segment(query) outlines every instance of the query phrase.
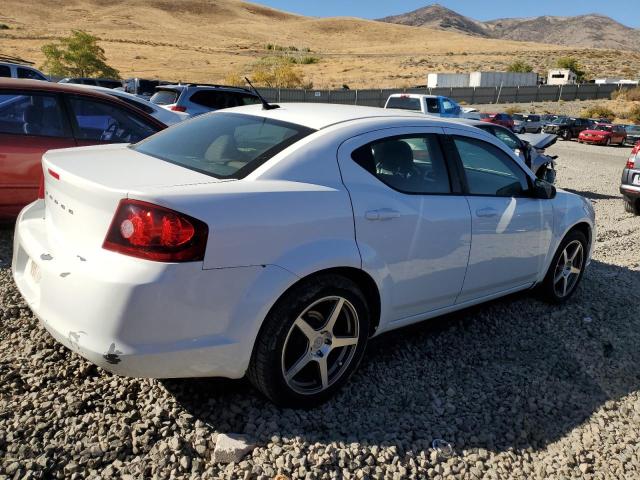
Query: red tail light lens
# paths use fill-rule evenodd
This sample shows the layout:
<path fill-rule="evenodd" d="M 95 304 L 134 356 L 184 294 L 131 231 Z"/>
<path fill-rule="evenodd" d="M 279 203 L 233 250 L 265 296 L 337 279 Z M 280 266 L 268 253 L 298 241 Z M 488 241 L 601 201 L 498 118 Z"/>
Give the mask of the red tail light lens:
<path fill-rule="evenodd" d="M 174 105 L 170 107 L 170 110 L 180 112 L 186 112 L 186 108 L 187 107 L 178 105 Z"/>
<path fill-rule="evenodd" d="M 167 262 L 178 262 L 201 261 L 204 257 L 208 232 L 208 228 L 206 224 L 194 218 L 154 204 L 136 200 L 122 199 L 119 204 L 115 215 L 103 244 L 103 248 L 127 255 L 154 261 Z"/>
<path fill-rule="evenodd" d="M 632 156 L 627 160 L 626 167 L 627 169 L 631 169 L 635 168 L 634 156 Z"/>

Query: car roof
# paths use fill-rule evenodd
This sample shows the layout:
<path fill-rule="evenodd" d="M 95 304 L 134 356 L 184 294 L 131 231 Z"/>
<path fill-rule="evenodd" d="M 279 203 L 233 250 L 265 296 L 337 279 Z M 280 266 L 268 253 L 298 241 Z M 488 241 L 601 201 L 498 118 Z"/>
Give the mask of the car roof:
<path fill-rule="evenodd" d="M 50 82 L 39 80 L 13 79 L 6 78 L 0 78 L 0 89 L 41 90 L 39 91 L 77 93 L 93 95 L 100 98 L 112 98 L 103 93 L 92 90 L 76 84 Z"/>
<path fill-rule="evenodd" d="M 396 98 L 400 97 L 419 98 L 447 98 L 439 95 L 422 94 L 410 93 L 395 93 L 397 94 L 393 94 L 389 95 L 389 98 L 393 97 Z"/>
<path fill-rule="evenodd" d="M 296 124 L 319 130 L 340 123 L 358 120 L 381 118 L 411 119 L 421 121 L 421 123 L 442 124 L 451 124 L 451 119 L 425 115 L 419 112 L 394 109 L 386 109 L 374 107 L 319 103 L 281 103 L 278 109 L 264 110 L 261 104 L 250 105 L 225 109 L 219 112 L 239 113 L 264 117 Z"/>
<path fill-rule="evenodd" d="M 255 96 L 255 94 L 249 90 L 243 87 L 228 86 L 224 85 L 206 84 L 200 84 L 195 83 L 191 84 L 168 84 L 160 85 L 156 87 L 157 90 L 168 89 L 182 90 L 188 88 L 194 88 L 210 90 L 232 91 L 237 92 L 243 93 L 247 93 Z"/>
<path fill-rule="evenodd" d="M 82 89 L 94 91 L 106 94 L 111 96 L 128 98 L 134 101 L 142 103 L 151 107 L 158 107 L 151 102 L 136 95 L 126 92 L 122 90 L 113 89 L 97 85 L 93 85 L 77 84 Z"/>

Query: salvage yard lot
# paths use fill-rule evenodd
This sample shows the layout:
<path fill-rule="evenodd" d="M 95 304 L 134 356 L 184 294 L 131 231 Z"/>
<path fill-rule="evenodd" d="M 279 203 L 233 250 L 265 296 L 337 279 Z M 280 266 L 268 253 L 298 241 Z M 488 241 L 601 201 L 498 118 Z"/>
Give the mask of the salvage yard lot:
<path fill-rule="evenodd" d="M 598 221 L 597 242 L 593 261 L 574 297 L 563 307 L 548 306 L 526 292 L 382 336 L 372 342 L 361 368 L 336 398 L 319 408 L 307 411 L 281 410 L 262 398 L 244 381 L 200 380 L 153 381 L 115 377 L 100 370 L 53 341 L 33 317 L 12 283 L 10 268 L 12 228 L 0 229 L 0 477 L 21 478 L 29 470 L 34 478 L 119 478 L 127 473 L 136 477 L 271 478 L 280 472 L 290 478 L 380 477 L 541 478 L 637 478 L 640 474 L 640 234 L 640 219 L 624 212 L 618 186 L 629 148 L 608 148 L 560 142 L 548 151 L 559 156 L 557 185 L 588 197 L 594 202 Z M 258 446 L 238 464 L 213 464 L 211 457 L 219 433 L 244 433 Z M 432 448 L 433 439 L 444 439 L 454 447 L 452 453 Z"/>

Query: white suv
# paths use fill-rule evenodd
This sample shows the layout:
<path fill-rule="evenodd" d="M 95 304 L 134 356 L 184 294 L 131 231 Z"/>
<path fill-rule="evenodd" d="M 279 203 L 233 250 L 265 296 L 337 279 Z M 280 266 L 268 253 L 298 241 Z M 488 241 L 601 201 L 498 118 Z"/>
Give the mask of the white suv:
<path fill-rule="evenodd" d="M 186 113 L 191 116 L 195 116 L 217 110 L 234 107 L 260 103 L 260 99 L 252 92 L 244 88 L 218 85 L 194 84 L 165 85 L 156 87 L 156 93 L 150 98 L 151 102 L 173 111 Z"/>
<path fill-rule="evenodd" d="M 37 80 L 49 81 L 48 77 L 38 70 L 27 65 L 8 62 L 0 62 L 0 77 L 9 78 L 17 78 Z"/>

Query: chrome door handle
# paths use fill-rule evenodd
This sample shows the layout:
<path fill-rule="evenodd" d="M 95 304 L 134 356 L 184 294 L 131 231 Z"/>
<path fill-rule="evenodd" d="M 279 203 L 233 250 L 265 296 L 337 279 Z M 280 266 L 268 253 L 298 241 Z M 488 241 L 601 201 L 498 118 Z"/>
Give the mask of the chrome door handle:
<path fill-rule="evenodd" d="M 479 217 L 486 217 L 488 218 L 497 216 L 497 211 L 493 208 L 488 207 L 490 208 L 485 208 L 476 210 L 476 215 Z"/>
<path fill-rule="evenodd" d="M 400 217 L 400 212 L 396 210 L 389 208 L 381 208 L 383 209 L 372 210 L 365 212 L 365 218 L 372 221 L 383 220 L 388 220 Z"/>

